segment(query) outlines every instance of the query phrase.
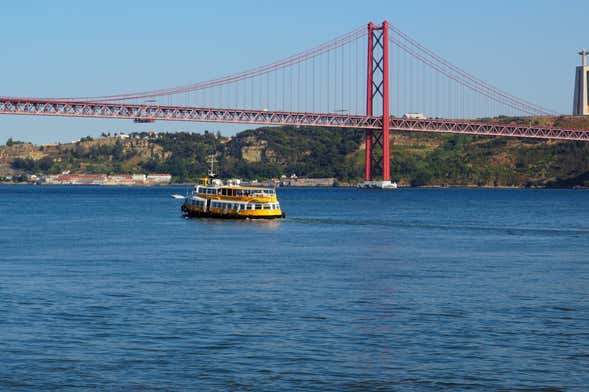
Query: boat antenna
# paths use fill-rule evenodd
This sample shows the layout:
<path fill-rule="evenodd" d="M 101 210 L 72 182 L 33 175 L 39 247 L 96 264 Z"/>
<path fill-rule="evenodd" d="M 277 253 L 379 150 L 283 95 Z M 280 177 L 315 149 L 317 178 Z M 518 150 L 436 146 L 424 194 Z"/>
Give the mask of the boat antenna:
<path fill-rule="evenodd" d="M 216 161 L 214 157 L 214 154 L 210 154 L 208 162 L 210 165 L 210 167 L 208 171 L 208 175 L 210 178 L 214 178 L 216 175 L 215 171 L 214 170 L 214 164 Z"/>

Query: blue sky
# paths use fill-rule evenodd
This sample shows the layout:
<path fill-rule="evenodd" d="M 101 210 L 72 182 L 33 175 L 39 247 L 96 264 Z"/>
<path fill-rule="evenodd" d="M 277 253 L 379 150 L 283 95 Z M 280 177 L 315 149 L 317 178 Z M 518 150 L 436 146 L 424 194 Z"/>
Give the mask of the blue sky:
<path fill-rule="evenodd" d="M 295 2 L 269 1 L 120 1 L 103 0 L 99 2 L 61 1 L 21 1 L 3 2 L 0 17 L 0 31 L 2 42 L 0 96 L 65 96 L 98 95 L 173 86 L 214 78 L 270 62 L 314 46 L 371 21 L 388 20 L 432 50 L 479 77 L 513 94 L 563 113 L 571 112 L 574 68 L 580 61 L 576 52 L 583 47 L 589 47 L 589 2 L 573 0 L 563 1 L 532 0 L 496 1 L 314 1 L 300 0 Z M 247 127 L 212 124 L 163 122 L 139 125 L 124 120 L 76 119 L 12 116 L 0 117 L 0 144 L 9 137 L 40 143 L 71 140 L 105 131 L 115 132 L 154 129 L 171 131 L 184 130 L 200 132 L 206 129 L 230 134 Z"/>

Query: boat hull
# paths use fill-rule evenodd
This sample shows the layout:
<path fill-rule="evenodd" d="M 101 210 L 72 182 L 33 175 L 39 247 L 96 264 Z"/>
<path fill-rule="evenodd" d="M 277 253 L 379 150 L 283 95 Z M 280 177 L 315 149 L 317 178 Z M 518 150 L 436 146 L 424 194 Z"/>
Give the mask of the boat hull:
<path fill-rule="evenodd" d="M 185 216 L 191 217 L 208 218 L 233 219 L 276 219 L 285 218 L 285 214 L 280 210 L 255 210 L 233 211 L 227 211 L 223 209 L 212 208 L 206 211 L 199 207 L 195 207 L 190 205 L 182 205 L 181 209 Z"/>

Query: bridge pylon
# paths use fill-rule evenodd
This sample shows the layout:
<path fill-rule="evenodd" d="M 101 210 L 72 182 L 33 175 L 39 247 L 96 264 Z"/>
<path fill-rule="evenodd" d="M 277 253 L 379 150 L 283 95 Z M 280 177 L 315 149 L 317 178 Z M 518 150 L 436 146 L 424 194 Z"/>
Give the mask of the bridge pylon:
<path fill-rule="evenodd" d="M 379 27 L 370 22 L 368 26 L 367 90 L 366 105 L 366 116 L 382 115 L 382 129 L 378 130 L 369 129 L 365 130 L 365 181 L 372 181 L 379 173 L 384 181 L 390 181 L 390 118 L 389 95 L 389 41 L 388 37 L 389 25 L 385 19 Z M 381 167 L 380 173 L 375 172 Z M 381 106 L 380 110 L 376 109 Z"/>

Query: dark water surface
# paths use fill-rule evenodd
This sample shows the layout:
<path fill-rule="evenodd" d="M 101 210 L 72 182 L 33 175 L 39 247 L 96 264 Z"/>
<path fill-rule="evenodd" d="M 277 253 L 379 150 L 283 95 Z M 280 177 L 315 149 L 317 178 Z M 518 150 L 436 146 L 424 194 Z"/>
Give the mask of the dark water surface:
<path fill-rule="evenodd" d="M 43 187 L 5 186 L 0 187 L 0 390 L 123 390 L 344 390 L 588 390 L 589 382 L 589 192 L 564 190 L 402 190 L 385 192 L 348 189 L 279 189 L 279 198 L 288 218 L 284 221 L 248 222 L 182 219 L 178 201 L 168 197 L 172 193 L 184 193 L 184 188 Z"/>

